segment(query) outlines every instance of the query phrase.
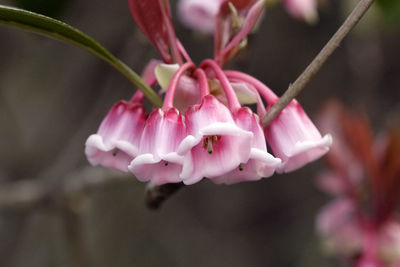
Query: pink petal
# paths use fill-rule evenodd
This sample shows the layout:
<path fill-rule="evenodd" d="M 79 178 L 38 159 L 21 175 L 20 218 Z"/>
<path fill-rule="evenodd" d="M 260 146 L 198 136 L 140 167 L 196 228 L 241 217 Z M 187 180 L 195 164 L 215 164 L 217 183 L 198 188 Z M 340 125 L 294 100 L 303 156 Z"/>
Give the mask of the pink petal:
<path fill-rule="evenodd" d="M 156 185 L 179 182 L 181 181 L 179 177 L 182 168 L 183 156 L 177 154 L 176 151 L 178 146 L 186 134 L 186 130 L 182 117 L 177 109 L 173 108 L 165 111 L 158 109 L 154 110 L 150 115 L 146 123 L 142 136 L 139 151 L 139 155 L 133 160 L 129 166 L 129 170 L 141 181 L 150 181 Z"/>
<path fill-rule="evenodd" d="M 266 143 L 263 131 L 258 116 L 252 112 L 249 108 L 243 106 L 235 115 L 236 124 L 242 129 L 253 133 L 252 146 L 250 153 L 249 160 L 233 170 L 219 177 L 213 178 L 213 182 L 220 183 L 231 184 L 246 181 L 253 181 L 258 180 L 264 177 L 268 177 L 272 175 L 277 167 L 281 164 L 281 160 L 272 156 L 267 151 Z"/>
<path fill-rule="evenodd" d="M 202 103 L 191 108 L 187 111 L 185 116 L 187 125 L 188 136 L 182 142 L 178 149 L 178 153 L 184 156 L 183 167 L 181 177 L 185 184 L 192 184 L 197 182 L 204 177 L 212 178 L 223 174 L 237 168 L 239 164 L 247 162 L 249 158 L 253 133 L 244 130 L 240 128 L 235 124 L 231 114 L 227 108 L 212 96 L 208 95 L 202 99 Z M 212 145 L 213 151 L 211 155 L 204 147 L 205 138 L 214 136 L 215 140 Z"/>
<path fill-rule="evenodd" d="M 120 101 L 111 109 L 101 124 L 97 133 L 90 136 L 89 137 L 86 142 L 85 152 L 89 162 L 93 165 L 101 165 L 127 172 L 129 163 L 137 154 L 141 134 L 142 134 L 146 116 L 144 108 L 140 103 L 132 103 L 124 101 Z"/>
<path fill-rule="evenodd" d="M 348 257 L 352 257 L 360 253 L 362 249 L 364 235 L 356 215 L 356 208 L 353 202 L 347 198 L 340 198 L 325 206 L 320 212 L 317 217 L 316 224 L 318 233 L 324 238 L 332 251 L 341 255 Z"/>
<path fill-rule="evenodd" d="M 206 34 L 211 34 L 214 30 L 215 18 L 218 12 L 220 5 L 224 0 L 180 0 L 178 3 L 178 13 L 179 17 L 184 24 L 188 27 Z"/>
<path fill-rule="evenodd" d="M 318 19 L 317 7 L 317 3 L 316 0 L 284 0 L 284 4 L 287 11 L 290 14 L 294 17 L 298 19 L 302 19 L 308 22 L 309 23 L 315 23 Z"/>
<path fill-rule="evenodd" d="M 267 126 L 265 131 L 266 137 L 275 155 L 276 156 L 282 159 L 282 165 L 277 171 L 281 173 L 288 172 L 298 169 L 306 164 L 315 160 L 327 153 L 332 143 L 332 139 L 329 134 L 322 137 L 319 132 L 301 107 L 297 101 L 292 101 L 278 116 L 276 119 Z"/>
<path fill-rule="evenodd" d="M 378 243 L 379 252 L 380 256 L 397 267 L 400 262 L 400 223 L 394 219 L 390 219 L 385 225 L 381 227 L 381 230 L 379 234 Z"/>

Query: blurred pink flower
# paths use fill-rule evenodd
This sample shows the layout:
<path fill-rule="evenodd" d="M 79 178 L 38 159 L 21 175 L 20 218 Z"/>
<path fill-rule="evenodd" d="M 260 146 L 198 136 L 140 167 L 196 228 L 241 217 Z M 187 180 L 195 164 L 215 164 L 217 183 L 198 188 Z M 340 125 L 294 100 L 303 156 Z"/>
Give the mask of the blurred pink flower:
<path fill-rule="evenodd" d="M 304 20 L 309 23 L 315 23 L 318 19 L 317 7 L 317 3 L 316 0 L 283 0 L 284 5 L 289 14 L 298 19 L 300 19 Z"/>
<path fill-rule="evenodd" d="M 179 17 L 184 24 L 188 27 L 206 34 L 212 34 L 214 31 L 215 23 L 215 19 L 218 13 L 221 3 L 225 0 L 180 0 L 178 3 L 178 13 Z"/>
<path fill-rule="evenodd" d="M 400 226 L 396 209 L 399 200 L 400 180 L 400 130 L 395 127 L 382 138 L 374 139 L 370 128 L 364 114 L 347 112 L 338 102 L 330 101 L 326 106 L 320 117 L 319 123 L 324 130 L 332 133 L 336 140 L 326 158 L 330 170 L 319 176 L 318 184 L 326 191 L 339 197 L 326 207 L 322 209 L 317 219 L 317 228 L 319 233 L 330 246 L 332 252 L 340 255 L 353 266 L 360 267 L 398 267 L 400 263 Z M 349 248 L 347 244 L 353 244 Z"/>

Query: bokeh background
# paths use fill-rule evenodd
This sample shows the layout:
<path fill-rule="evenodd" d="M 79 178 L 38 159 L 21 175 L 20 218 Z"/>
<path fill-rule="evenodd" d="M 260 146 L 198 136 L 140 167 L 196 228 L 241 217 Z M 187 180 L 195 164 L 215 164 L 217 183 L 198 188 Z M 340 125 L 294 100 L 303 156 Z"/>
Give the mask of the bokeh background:
<path fill-rule="evenodd" d="M 121 74 L 87 52 L 63 43 L 6 26 L 0 25 L 0 198 L 0 213 L 0 267 L 107 266 L 175 266 L 179 267 L 194 266 L 338 266 L 337 261 L 325 253 L 315 232 L 315 217 L 319 210 L 330 199 L 315 187 L 315 177 L 325 167 L 322 159 L 291 174 L 278 175 L 256 182 L 226 186 L 204 181 L 181 190 L 173 196 L 157 211 L 148 210 L 144 204 L 144 185 L 134 179 L 121 179 L 123 174 L 88 165 L 83 152 L 85 141 L 88 135 L 95 132 L 104 115 L 117 100 L 130 98 L 135 89 Z M 298 98 L 310 116 L 314 117 L 327 99 L 334 97 L 349 106 L 359 106 L 365 109 L 377 134 L 400 117 L 400 22 L 397 1 L 385 0 L 376 5 L 340 47 L 322 70 Z M 356 2 L 348 0 L 321 0 L 320 21 L 313 27 L 288 16 L 281 6 L 268 11 L 256 34 L 249 38 L 249 47 L 228 67 L 242 70 L 260 79 L 280 94 L 294 81 L 339 26 Z M 157 55 L 132 21 L 126 1 L 90 0 L 35 0 L 1 1 L 1 4 L 23 7 L 63 20 L 89 34 L 138 72 Z M 200 36 L 187 29 L 174 17 L 177 35 L 197 63 L 213 54 L 211 37 Z M 78 186 L 82 179 L 100 180 L 103 176 L 116 178 L 103 186 L 93 186 L 66 200 L 58 185 L 66 183 Z M 35 204 L 6 205 L 11 193 L 32 198 L 32 183 L 52 192 L 52 197 Z M 172 1 L 173 11 L 177 2 Z"/>

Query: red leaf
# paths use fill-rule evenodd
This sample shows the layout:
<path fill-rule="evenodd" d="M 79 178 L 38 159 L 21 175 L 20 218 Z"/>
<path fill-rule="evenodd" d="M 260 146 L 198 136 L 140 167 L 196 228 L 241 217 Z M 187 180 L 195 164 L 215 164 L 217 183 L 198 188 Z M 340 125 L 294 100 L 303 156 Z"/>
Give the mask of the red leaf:
<path fill-rule="evenodd" d="M 170 37 L 168 33 L 168 29 L 169 25 L 167 25 L 170 21 L 170 12 L 168 3 L 165 1 L 163 6 L 159 0 L 129 0 L 129 4 L 131 13 L 135 21 L 143 33 L 144 33 L 159 52 L 166 63 L 172 63 L 172 58 L 170 52 L 170 48 L 171 40 L 169 40 Z M 168 22 L 165 21 L 165 13 L 167 16 Z"/>

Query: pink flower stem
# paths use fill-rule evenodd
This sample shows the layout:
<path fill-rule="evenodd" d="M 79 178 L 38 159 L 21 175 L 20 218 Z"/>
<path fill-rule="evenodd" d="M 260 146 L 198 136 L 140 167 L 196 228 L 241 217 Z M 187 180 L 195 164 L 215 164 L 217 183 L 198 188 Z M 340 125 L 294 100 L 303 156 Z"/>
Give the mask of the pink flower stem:
<path fill-rule="evenodd" d="M 251 31 L 258 19 L 261 15 L 265 4 L 265 0 L 260 0 L 252 6 L 249 11 L 247 15 L 243 26 L 241 30 L 235 36 L 225 47 L 218 55 L 215 55 L 215 61 L 219 63 L 220 65 L 224 65 L 226 57 L 248 34 Z"/>
<path fill-rule="evenodd" d="M 230 109 L 234 112 L 240 108 L 241 106 L 233 89 L 228 79 L 221 68 L 220 67 L 214 60 L 206 59 L 201 63 L 199 67 L 204 69 L 208 67 L 209 68 L 213 71 L 220 82 L 228 100 L 229 105 Z"/>
<path fill-rule="evenodd" d="M 209 86 L 207 78 L 205 73 L 202 69 L 198 68 L 197 68 L 194 73 L 195 77 L 196 76 L 199 83 L 200 93 L 200 97 L 202 98 L 210 93 L 209 88 Z"/>
<path fill-rule="evenodd" d="M 262 100 L 258 91 L 258 90 L 255 89 L 254 86 L 250 86 L 248 87 L 251 91 L 257 95 L 257 115 L 258 113 L 259 117 L 263 117 L 266 113 L 265 105 L 264 104 Z M 230 77 L 229 78 L 227 74 L 227 76 L 229 80 L 229 82 L 239 83 L 243 83 L 245 82 L 241 79 L 238 79 Z M 245 83 L 247 84 L 249 85 L 249 83 Z"/>
<path fill-rule="evenodd" d="M 167 91 L 162 108 L 164 109 L 173 107 L 173 100 L 175 92 L 175 90 L 181 77 L 187 70 L 196 68 L 194 64 L 190 62 L 186 62 L 188 63 L 183 64 L 174 75 L 168 87 Z"/>
<path fill-rule="evenodd" d="M 264 99 L 267 103 L 268 105 L 272 105 L 279 99 L 275 93 L 268 87 L 263 83 L 257 79 L 249 75 L 239 71 L 228 70 L 224 71 L 224 72 L 229 79 L 233 79 L 247 83 L 253 86 L 259 93 Z"/>
<path fill-rule="evenodd" d="M 160 5 L 163 19 L 164 20 L 164 24 L 166 27 L 168 38 L 170 45 L 171 52 L 173 60 L 180 65 L 182 65 L 183 61 L 180 53 L 179 52 L 177 42 L 178 44 L 178 40 L 175 34 L 174 27 L 173 27 L 170 15 L 169 9 L 169 5 L 168 1 L 164 0 L 159 0 Z"/>
<path fill-rule="evenodd" d="M 193 63 L 192 59 L 190 57 L 184 47 L 179 40 L 177 41 L 178 49 L 183 56 L 187 62 Z"/>
<path fill-rule="evenodd" d="M 142 91 L 138 90 L 137 90 L 130 100 L 129 102 L 132 103 L 137 103 L 142 102 L 144 97 L 144 93 Z"/>

